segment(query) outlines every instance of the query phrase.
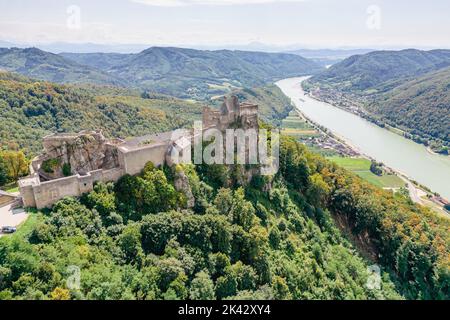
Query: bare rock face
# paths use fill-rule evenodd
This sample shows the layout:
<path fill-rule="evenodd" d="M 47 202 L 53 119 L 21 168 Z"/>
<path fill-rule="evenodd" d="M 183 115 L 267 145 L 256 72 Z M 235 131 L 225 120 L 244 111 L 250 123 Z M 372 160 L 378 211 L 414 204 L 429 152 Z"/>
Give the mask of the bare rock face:
<path fill-rule="evenodd" d="M 181 170 L 177 170 L 175 174 L 174 185 L 175 189 L 179 192 L 181 192 L 186 196 L 187 200 L 187 207 L 190 208 L 194 207 L 195 203 L 195 199 L 193 195 L 192 190 L 190 186 L 188 178 L 185 173 Z"/>
<path fill-rule="evenodd" d="M 62 134 L 45 137 L 43 141 L 44 152 L 41 157 L 42 163 L 40 169 L 40 173 L 44 176 L 53 179 L 75 174 L 85 175 L 90 171 L 101 169 L 111 169 L 118 166 L 118 155 L 116 147 L 112 144 L 108 142 L 100 131 L 84 131 L 77 134 Z"/>

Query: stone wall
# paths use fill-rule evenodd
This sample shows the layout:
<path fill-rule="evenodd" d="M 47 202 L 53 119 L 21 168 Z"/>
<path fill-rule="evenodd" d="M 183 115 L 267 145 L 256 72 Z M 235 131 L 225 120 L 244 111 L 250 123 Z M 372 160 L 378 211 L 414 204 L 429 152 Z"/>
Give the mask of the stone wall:
<path fill-rule="evenodd" d="M 92 191 L 95 182 L 115 182 L 126 173 L 122 168 L 114 168 L 116 169 L 104 170 L 98 170 L 90 172 L 86 175 L 82 176 L 78 175 L 42 182 L 38 181 L 33 184 L 26 184 L 26 180 L 22 180 L 19 184 L 20 191 L 23 201 L 25 207 L 35 207 L 39 209 L 51 207 L 55 202 L 65 197 L 78 197 L 85 193 Z M 33 179 L 39 178 L 35 176 Z"/>
<path fill-rule="evenodd" d="M 2 207 L 12 203 L 18 198 L 15 196 L 0 192 L 0 207 Z"/>
<path fill-rule="evenodd" d="M 125 146 L 119 147 L 119 161 L 120 165 L 124 170 L 127 174 L 134 175 L 139 174 L 148 162 L 152 162 L 156 166 L 160 166 L 164 164 L 167 151 L 169 147 L 169 143 L 161 143 L 152 145 L 129 149 Z"/>
<path fill-rule="evenodd" d="M 203 116 L 202 120 L 204 130 L 213 127 L 223 131 L 235 124 L 240 125 L 243 129 L 258 128 L 258 105 L 247 103 L 239 104 L 236 96 L 230 97 L 232 98 L 225 99 L 219 110 L 212 109 L 206 106 L 203 110 Z"/>
<path fill-rule="evenodd" d="M 65 197 L 77 197 L 93 190 L 94 182 L 115 182 L 126 174 L 135 175 L 140 173 L 148 162 L 152 162 L 156 166 L 161 166 L 167 161 L 168 153 L 175 146 L 181 154 L 190 152 L 190 144 L 181 144 L 174 140 L 182 137 L 174 137 L 173 132 L 161 133 L 147 137 L 135 138 L 134 141 L 106 140 L 100 131 L 83 131 L 77 134 L 50 135 L 44 138 L 44 145 L 45 153 L 33 161 L 30 176 L 19 180 L 19 188 L 25 207 L 35 207 L 39 209 L 50 207 L 59 200 Z M 235 96 L 230 99 L 226 99 L 219 110 L 215 110 L 205 107 L 203 113 L 203 129 L 214 127 L 220 130 L 225 130 L 232 124 L 241 124 L 243 128 L 258 128 L 257 112 L 258 106 L 250 104 L 240 104 Z M 59 164 L 66 163 L 70 164 L 73 175 L 68 177 L 61 177 L 61 168 L 49 175 L 41 171 L 42 162 L 49 159 L 60 159 Z M 186 133 L 185 140 L 192 140 L 191 133 Z M 182 179 L 178 188 L 184 188 Z M 148 146 L 145 141 L 152 141 Z"/>

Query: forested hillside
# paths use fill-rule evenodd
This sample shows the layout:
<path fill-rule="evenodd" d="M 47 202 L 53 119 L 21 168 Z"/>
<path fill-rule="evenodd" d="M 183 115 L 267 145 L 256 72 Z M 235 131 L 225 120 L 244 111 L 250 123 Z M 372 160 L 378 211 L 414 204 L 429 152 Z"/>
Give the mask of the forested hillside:
<path fill-rule="evenodd" d="M 422 51 L 410 49 L 401 51 L 380 51 L 351 57 L 308 80 L 306 86 L 307 90 L 321 89 L 316 92 L 319 97 L 323 97 L 329 102 L 348 100 L 347 105 L 354 104 L 364 109 L 362 114 L 380 125 L 388 124 L 404 131 L 406 136 L 416 141 L 433 147 L 436 151 L 446 153 L 450 140 L 449 136 L 450 92 L 449 88 L 450 80 L 450 50 L 442 50 Z"/>
<path fill-rule="evenodd" d="M 368 93 L 372 93 L 376 90 L 383 90 L 377 86 L 386 86 L 390 81 L 394 85 L 400 83 L 410 77 L 416 77 L 426 73 L 450 66 L 450 50 L 441 50 L 423 51 L 412 49 L 398 51 L 378 51 L 372 52 L 362 55 L 356 55 L 352 56 L 311 78 L 310 82 L 332 87 L 343 91 Z"/>
<path fill-rule="evenodd" d="M 294 54 L 253 52 L 224 50 L 216 51 L 199 50 L 176 48 L 153 47 L 136 54 L 98 53 L 64 53 L 57 55 L 34 48 L 21 49 L 17 48 L 0 48 L 0 70 L 15 72 L 34 78 L 59 83 L 84 83 L 120 86 L 173 96 L 198 100 L 207 100 L 212 97 L 225 94 L 236 88 L 263 86 L 278 79 L 295 76 L 314 74 L 322 70 L 321 66 L 312 61 Z"/>
<path fill-rule="evenodd" d="M 201 119 L 202 105 L 161 95 L 152 95 L 142 98 L 137 92 L 111 87 L 81 87 L 55 84 L 47 82 L 40 82 L 8 73 L 0 73 L 0 147 L 7 147 L 11 144 L 18 144 L 19 149 L 25 149 L 27 153 L 35 153 L 41 150 L 41 138 L 46 135 L 58 132 L 78 132 L 84 129 L 102 129 L 106 136 L 123 138 L 170 130 L 185 126 L 191 126 L 194 119 Z"/>
<path fill-rule="evenodd" d="M 5 48 L 0 48 L 0 70 L 15 72 L 19 73 L 23 75 L 43 80 L 61 83 L 86 83 L 103 84 L 124 85 L 125 81 L 97 69 L 84 65 L 82 65 L 58 55 L 43 51 L 36 48 L 29 48 L 25 49 L 13 48 L 9 49 Z"/>
<path fill-rule="evenodd" d="M 0 148 L 9 148 L 13 145 L 18 144 L 13 149 L 24 149 L 28 155 L 41 151 L 41 138 L 48 134 L 59 132 L 78 132 L 85 129 L 102 129 L 106 136 L 124 138 L 171 130 L 180 127 L 191 127 L 194 120 L 200 120 L 203 105 L 196 103 L 167 96 L 112 86 L 75 85 L 60 85 L 31 79 L 11 73 L 0 72 Z M 284 96 L 278 87 L 270 85 L 265 87 L 235 91 L 241 101 L 249 101 L 260 104 L 260 118 L 275 125 L 291 110 L 290 101 Z M 218 99 L 216 103 L 220 104 L 223 99 Z"/>
<path fill-rule="evenodd" d="M 233 91 L 233 94 L 237 96 L 240 101 L 250 101 L 253 103 L 258 104 L 260 117 L 265 121 L 276 126 L 281 125 L 281 121 L 288 116 L 293 107 L 289 98 L 285 96 L 281 90 L 274 84 L 270 85 L 248 89 L 248 88 Z"/>
<path fill-rule="evenodd" d="M 123 79 L 137 87 L 183 98 L 192 98 L 200 100 L 225 93 L 233 88 L 262 86 L 276 79 L 317 73 L 323 68 L 309 60 L 293 54 L 252 52 L 223 50 L 214 51 L 175 48 L 153 47 L 136 54 L 126 54 L 90 53 L 86 54 L 66 53 L 60 54 L 68 59 L 100 69 Z"/>
<path fill-rule="evenodd" d="M 429 140 L 437 139 L 450 142 L 450 67 L 445 69 L 430 73 L 416 79 L 408 81 L 383 94 L 372 103 L 368 104 L 367 109 L 375 114 L 379 115 L 387 122 L 400 128 L 410 132 L 411 135 L 416 135 L 423 136 Z"/>
<path fill-rule="evenodd" d="M 250 184 L 243 187 L 239 172 L 246 168 L 238 166 L 179 166 L 172 168 L 156 169 L 150 163 L 138 177 L 125 176 L 116 184 L 98 184 L 94 191 L 77 200 L 65 199 L 56 204 L 51 212 L 35 213 L 16 235 L 0 238 L 0 274 L 3 280 L 0 284 L 0 298 L 7 299 L 235 299 L 446 299 L 449 295 L 449 221 L 439 219 L 425 209 L 417 207 L 403 198 L 369 185 L 356 176 L 307 151 L 305 147 L 288 138 L 283 138 L 281 150 L 281 170 L 274 178 L 255 176 Z M 174 190 L 174 180 L 186 176 L 195 199 L 195 208 L 186 210 L 186 196 Z M 367 286 L 373 276 L 367 267 L 375 263 L 382 269 L 380 286 Z M 81 282 L 74 281 L 78 269 Z M 357 248 L 348 241 L 348 236 L 353 239 Z"/>

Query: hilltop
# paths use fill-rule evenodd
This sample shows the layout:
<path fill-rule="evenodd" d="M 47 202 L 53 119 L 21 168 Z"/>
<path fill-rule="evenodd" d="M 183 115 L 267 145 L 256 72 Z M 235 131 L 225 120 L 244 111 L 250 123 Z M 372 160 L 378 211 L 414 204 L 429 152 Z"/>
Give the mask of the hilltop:
<path fill-rule="evenodd" d="M 61 83 L 91 83 L 107 85 L 125 85 L 125 81 L 97 69 L 84 65 L 75 62 L 58 55 L 40 50 L 36 48 L 28 48 L 24 49 L 14 48 L 8 49 L 4 48 L 0 48 L 0 70 L 18 73 L 27 76 L 43 80 Z"/>
<path fill-rule="evenodd" d="M 400 51 L 378 51 L 372 52 L 362 55 L 354 55 L 334 65 L 310 79 L 310 83 L 317 83 L 344 91 L 367 93 L 372 93 L 376 90 L 378 92 L 390 82 L 394 85 L 411 77 L 415 77 L 450 66 L 450 50 L 442 50 L 422 51 L 414 49 L 408 49 Z"/>
<path fill-rule="evenodd" d="M 141 174 L 123 176 L 117 183 L 97 184 L 92 191 L 78 199 L 68 198 L 60 200 L 48 213 L 32 213 L 25 225 L 14 235 L 0 238 L 1 275 L 0 298 L 7 299 L 162 299 L 255 299 L 259 300 L 284 299 L 329 299 L 342 300 L 375 299 L 448 299 L 448 284 L 449 220 L 438 218 L 425 208 L 416 206 L 401 195 L 377 188 L 309 151 L 302 145 L 287 137 L 282 137 L 280 151 L 280 171 L 274 176 L 254 175 L 250 183 L 241 178 L 248 168 L 244 165 L 181 165 L 159 168 L 148 162 Z M 67 266 L 77 266 L 83 275 L 77 287 L 67 286 Z M 370 272 L 374 264 L 380 267 L 379 277 Z M 194 197 L 194 207 L 188 206 L 187 193 Z"/>

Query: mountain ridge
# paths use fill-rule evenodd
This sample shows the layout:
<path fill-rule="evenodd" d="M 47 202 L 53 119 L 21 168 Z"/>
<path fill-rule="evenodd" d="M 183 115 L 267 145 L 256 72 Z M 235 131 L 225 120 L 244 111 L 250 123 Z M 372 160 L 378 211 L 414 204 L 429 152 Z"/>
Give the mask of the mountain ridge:
<path fill-rule="evenodd" d="M 423 51 L 415 49 L 406 49 L 399 51 L 376 51 L 361 55 L 354 55 L 333 66 L 310 79 L 311 83 L 318 82 L 322 82 L 328 85 L 337 87 L 343 91 L 363 91 L 391 80 L 417 76 L 449 66 L 450 66 L 450 50 L 437 50 Z"/>
<path fill-rule="evenodd" d="M 183 98 L 195 98 L 201 100 L 218 94 L 222 94 L 230 88 L 251 87 L 259 86 L 283 78 L 317 73 L 323 68 L 308 59 L 295 55 L 284 53 L 272 53 L 232 50 L 201 50 L 170 47 L 151 47 L 139 53 L 125 55 L 102 53 L 81 54 L 73 53 L 62 53 L 61 55 L 77 62 L 100 68 L 104 71 L 124 79 L 137 87 Z"/>
<path fill-rule="evenodd" d="M 115 85 L 125 85 L 124 81 L 102 71 L 88 66 L 79 64 L 75 61 L 69 60 L 61 56 L 35 48 L 25 48 L 27 49 L 13 48 L 9 49 L 5 48 L 0 48 L 0 69 L 10 72 L 15 72 L 27 76 L 43 80 L 61 83 L 89 83 Z"/>

